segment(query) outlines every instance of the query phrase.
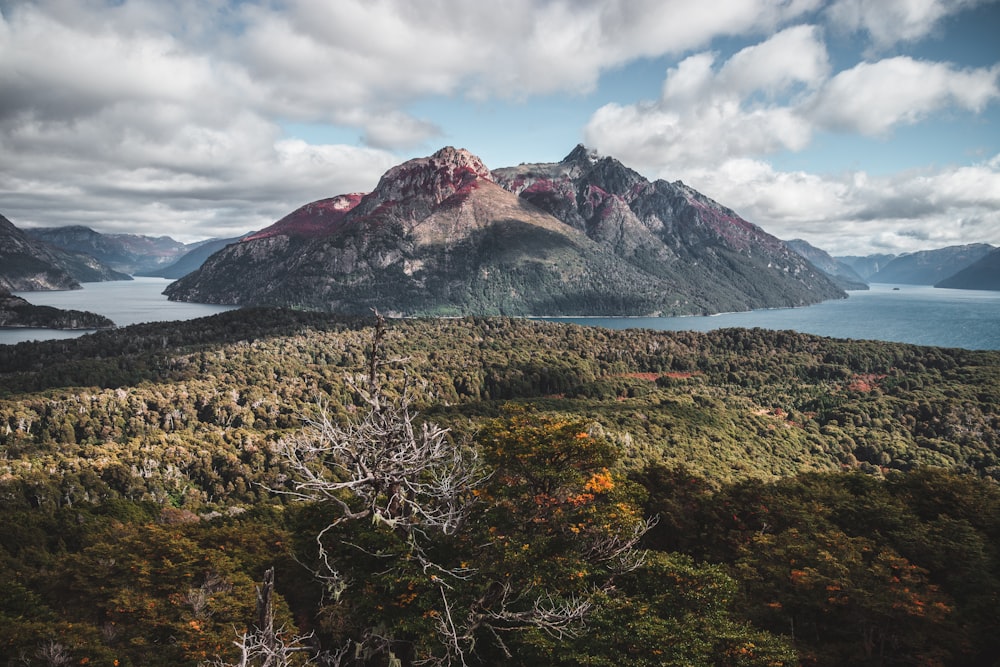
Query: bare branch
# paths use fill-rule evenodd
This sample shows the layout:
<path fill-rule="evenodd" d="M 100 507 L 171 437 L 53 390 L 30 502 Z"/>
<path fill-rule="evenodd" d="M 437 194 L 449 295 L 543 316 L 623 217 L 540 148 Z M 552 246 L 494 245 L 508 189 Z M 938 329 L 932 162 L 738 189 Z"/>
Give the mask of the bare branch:
<path fill-rule="evenodd" d="M 294 665 L 303 665 L 316 664 L 320 658 L 306 643 L 313 635 L 287 637 L 284 627 L 275 629 L 273 603 L 274 571 L 272 567 L 265 572 L 263 584 L 257 588 L 256 620 L 251 629 L 242 633 L 234 643 L 240 654 L 237 663 L 228 663 L 219 658 L 211 662 L 202 663 L 202 667 L 290 667 Z"/>
<path fill-rule="evenodd" d="M 659 522 L 659 516 L 654 516 L 637 522 L 633 527 L 631 534 L 617 534 L 607 535 L 595 540 L 590 546 L 585 556 L 589 561 L 597 563 L 605 563 L 614 574 L 621 574 L 632 571 L 642 566 L 645 560 L 645 552 L 636 547 L 643 536 Z"/>

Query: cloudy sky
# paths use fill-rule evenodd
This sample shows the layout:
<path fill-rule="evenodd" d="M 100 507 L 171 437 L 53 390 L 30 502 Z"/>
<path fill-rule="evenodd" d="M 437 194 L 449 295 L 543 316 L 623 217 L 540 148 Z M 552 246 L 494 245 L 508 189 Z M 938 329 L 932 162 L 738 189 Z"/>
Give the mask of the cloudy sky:
<path fill-rule="evenodd" d="M 469 149 L 493 168 L 525 162 L 558 162 L 580 142 L 653 178 L 682 180 L 781 238 L 802 238 L 835 254 L 897 253 L 974 242 L 1000 242 L 1000 0 L 506 0 L 486 3 L 448 0 L 0 0 L 0 212 L 20 227 L 85 224 L 99 231 L 168 235 L 183 241 L 232 236 L 264 227 L 303 203 L 343 193 L 370 190 L 390 166 L 448 145 Z"/>

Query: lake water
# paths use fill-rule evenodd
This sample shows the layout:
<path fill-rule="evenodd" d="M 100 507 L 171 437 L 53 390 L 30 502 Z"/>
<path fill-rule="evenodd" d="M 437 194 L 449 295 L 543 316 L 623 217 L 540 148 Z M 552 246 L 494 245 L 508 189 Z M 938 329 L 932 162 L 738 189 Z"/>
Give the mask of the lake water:
<path fill-rule="evenodd" d="M 81 290 L 17 292 L 15 294 L 35 305 L 51 306 L 63 309 L 84 310 L 104 315 L 120 326 L 150 322 L 192 319 L 230 310 L 235 307 L 167 301 L 162 292 L 172 281 L 168 279 L 145 277 L 137 277 L 131 281 L 114 281 L 91 283 L 84 283 Z M 43 329 L 0 329 L 0 344 L 12 344 L 25 341 L 72 338 L 89 332 Z"/>
<path fill-rule="evenodd" d="M 829 301 L 803 308 L 762 310 L 702 317 L 654 318 L 550 318 L 554 321 L 567 321 L 616 329 L 639 328 L 706 331 L 732 327 L 790 330 L 838 338 L 869 339 L 937 346 L 995 350 L 1000 349 L 1000 292 L 941 289 L 925 286 L 873 284 L 869 291 L 850 292 L 847 299 Z"/>
<path fill-rule="evenodd" d="M 616 329 L 637 328 L 704 331 L 732 327 L 784 329 L 839 338 L 870 339 L 972 349 L 1000 349 L 1000 292 L 938 289 L 928 286 L 874 284 L 870 291 L 851 292 L 848 299 L 830 301 L 804 308 L 762 310 L 702 317 L 662 318 L 545 318 Z M 96 312 L 108 317 L 120 326 L 145 322 L 192 319 L 232 309 L 226 306 L 170 302 L 161 293 L 170 280 L 155 278 L 136 278 L 135 280 L 85 284 L 82 290 L 55 292 L 23 292 L 17 294 L 35 304 Z M 0 331 L 0 344 L 10 344 L 22 341 L 77 337 L 85 332 L 10 329 Z"/>

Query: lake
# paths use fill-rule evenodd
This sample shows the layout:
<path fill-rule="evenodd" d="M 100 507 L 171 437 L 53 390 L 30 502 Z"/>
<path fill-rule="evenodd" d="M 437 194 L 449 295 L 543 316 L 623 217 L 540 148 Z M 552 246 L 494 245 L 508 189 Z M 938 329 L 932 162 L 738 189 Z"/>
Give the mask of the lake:
<path fill-rule="evenodd" d="M 1000 349 L 1000 292 L 941 289 L 925 286 L 873 284 L 869 291 L 850 292 L 847 299 L 829 301 L 803 308 L 775 309 L 723 314 L 704 317 L 642 318 L 545 318 L 554 321 L 567 321 L 616 329 L 635 328 L 706 331 L 734 327 L 790 330 L 838 338 L 869 339 L 937 346 L 995 350 Z"/>
<path fill-rule="evenodd" d="M 702 317 L 658 318 L 544 318 L 553 321 L 566 321 L 615 329 L 638 328 L 705 331 L 731 327 L 785 329 L 839 338 L 870 339 L 972 349 L 1000 349 L 1000 292 L 938 289 L 928 286 L 874 284 L 870 291 L 851 292 L 848 299 L 830 301 L 803 308 L 762 310 Z M 82 290 L 55 292 L 21 292 L 17 294 L 35 304 L 90 311 L 105 315 L 121 326 L 135 323 L 191 319 L 233 309 L 227 306 L 170 302 L 161 293 L 170 280 L 155 278 L 136 278 L 135 280 L 85 284 Z M 31 329 L 0 330 L 0 345 L 24 341 L 76 337 L 86 332 Z"/>
<path fill-rule="evenodd" d="M 14 292 L 20 297 L 35 305 L 51 306 L 63 309 L 84 310 L 104 315 L 120 326 L 150 322 L 192 319 L 230 310 L 235 307 L 167 301 L 162 292 L 172 281 L 168 279 L 147 277 L 137 277 L 131 281 L 114 281 L 91 283 L 84 283 L 81 290 Z M 44 329 L 0 329 L 0 344 L 12 344 L 25 341 L 73 338 L 90 332 Z"/>

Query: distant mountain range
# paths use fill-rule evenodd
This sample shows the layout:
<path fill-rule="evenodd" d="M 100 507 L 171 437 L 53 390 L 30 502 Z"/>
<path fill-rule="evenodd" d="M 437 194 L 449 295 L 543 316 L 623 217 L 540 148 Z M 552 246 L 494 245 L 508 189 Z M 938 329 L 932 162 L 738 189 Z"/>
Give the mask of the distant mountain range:
<path fill-rule="evenodd" d="M 20 229 L 0 215 L 0 286 L 15 291 L 79 289 L 80 283 L 132 279 L 132 275 L 152 276 L 176 279 L 196 269 L 214 252 L 243 238 L 214 239 L 188 244 L 181 243 L 167 236 L 154 237 L 129 234 L 102 234 L 87 227 L 75 225 L 61 227 Z"/>
<path fill-rule="evenodd" d="M 232 243 L 240 241 L 244 236 L 221 239 L 212 239 L 203 242 L 179 257 L 175 262 L 164 267 L 146 272 L 140 275 L 173 279 L 178 279 L 196 270 L 212 255 Z"/>
<path fill-rule="evenodd" d="M 853 274 L 866 283 L 878 283 L 920 285 L 929 285 L 969 289 L 1000 290 L 1000 257 L 996 257 L 996 248 L 987 244 L 971 244 L 897 255 L 887 254 L 876 254 L 868 256 L 852 256 L 832 257 L 802 241 L 788 241 L 790 246 L 799 251 L 819 268 L 836 280 Z M 855 289 L 842 282 L 837 282 L 847 289 Z"/>
<path fill-rule="evenodd" d="M 1000 259 L 992 245 L 974 244 L 908 254 L 835 257 L 799 239 L 782 242 L 681 182 L 649 181 L 611 157 L 601 157 L 579 145 L 559 163 L 525 164 L 489 171 L 475 155 L 449 147 L 388 170 L 372 193 L 349 193 L 304 205 L 262 231 L 186 245 L 167 237 L 99 233 L 82 225 L 21 230 L 0 215 L 0 287 L 15 291 L 79 288 L 81 282 L 130 279 L 129 273 L 179 279 L 166 291 L 170 299 L 244 305 L 281 305 L 354 313 L 376 308 L 392 314 L 681 315 L 805 305 L 845 295 L 843 290 L 867 289 L 868 282 L 936 285 L 972 289 L 1000 289 Z"/>
<path fill-rule="evenodd" d="M 941 288 L 991 290 L 1000 290 L 1000 248 L 996 248 L 975 262 L 935 285 Z"/>
<path fill-rule="evenodd" d="M 836 261 L 845 265 L 858 274 L 861 278 L 867 282 L 871 281 L 871 278 L 897 257 L 893 254 L 874 254 L 865 256 L 843 256 L 833 257 Z"/>
<path fill-rule="evenodd" d="M 934 285 L 967 268 L 990 253 L 994 248 L 987 244 L 971 244 L 917 252 L 896 256 L 868 278 L 869 282 L 920 285 Z"/>
<path fill-rule="evenodd" d="M 15 291 L 80 289 L 80 282 L 93 282 L 107 280 L 129 280 L 130 276 L 118 272 L 85 254 L 56 247 L 32 237 L 17 227 L 6 218 L 0 214 L 0 289 Z"/>
<path fill-rule="evenodd" d="M 827 252 L 816 247 L 801 239 L 794 239 L 786 242 L 790 247 L 809 261 L 828 276 L 842 289 L 849 291 L 869 290 L 869 286 L 865 279 L 861 276 L 848 264 L 831 256 Z"/>
<path fill-rule="evenodd" d="M 475 155 L 449 147 L 389 169 L 372 193 L 344 195 L 308 204 L 263 230 L 217 252 L 201 268 L 170 285 L 166 291 L 171 299 L 225 304 L 284 305 L 352 313 L 367 312 L 374 307 L 391 314 L 631 315 L 650 314 L 676 315 L 805 305 L 846 295 L 823 274 L 779 240 L 680 182 L 648 181 L 613 158 L 599 158 L 580 145 L 559 163 L 525 165 L 491 171 Z"/>
<path fill-rule="evenodd" d="M 85 253 L 120 272 L 131 275 L 151 275 L 176 261 L 199 244 L 186 245 L 167 236 L 154 237 L 132 234 L 103 234 L 84 226 L 74 225 L 61 227 L 24 229 L 25 233 L 32 237 L 62 249 Z"/>

